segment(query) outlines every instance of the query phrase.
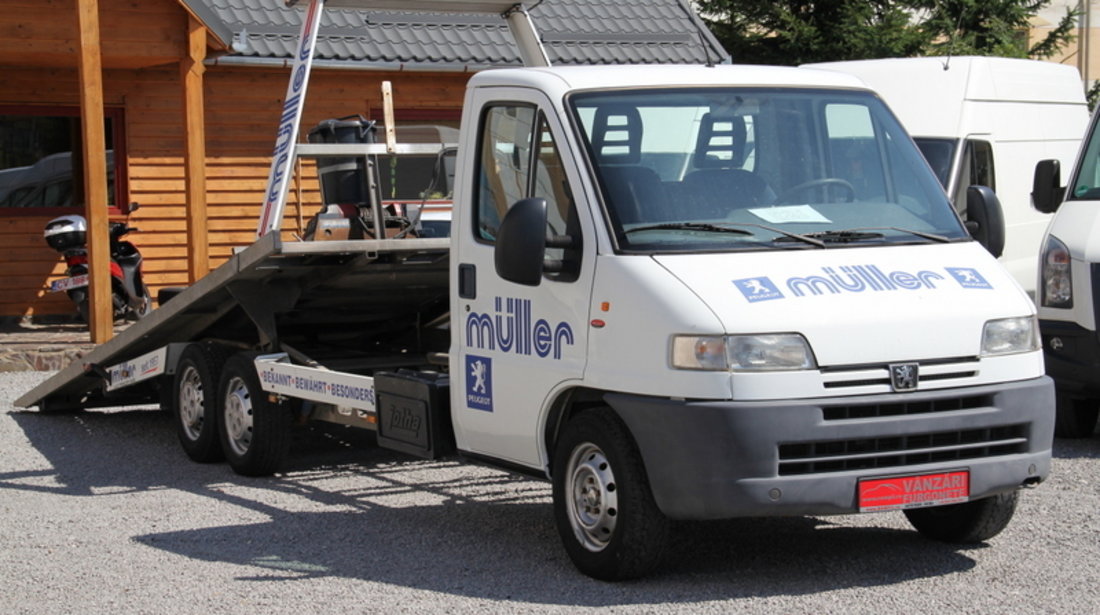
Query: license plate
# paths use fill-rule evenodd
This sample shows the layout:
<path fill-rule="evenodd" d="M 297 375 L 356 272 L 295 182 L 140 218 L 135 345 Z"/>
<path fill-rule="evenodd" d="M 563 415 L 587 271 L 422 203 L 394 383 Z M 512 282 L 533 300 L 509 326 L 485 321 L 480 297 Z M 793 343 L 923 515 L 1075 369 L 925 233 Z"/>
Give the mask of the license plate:
<path fill-rule="evenodd" d="M 860 512 L 875 512 L 935 506 L 966 502 L 969 498 L 969 473 L 966 469 L 947 472 L 930 474 L 860 479 L 858 487 L 858 503 Z"/>
<path fill-rule="evenodd" d="M 51 283 L 50 290 L 52 292 L 66 291 L 67 290 L 88 286 L 88 274 L 84 274 L 68 278 L 58 279 Z"/>

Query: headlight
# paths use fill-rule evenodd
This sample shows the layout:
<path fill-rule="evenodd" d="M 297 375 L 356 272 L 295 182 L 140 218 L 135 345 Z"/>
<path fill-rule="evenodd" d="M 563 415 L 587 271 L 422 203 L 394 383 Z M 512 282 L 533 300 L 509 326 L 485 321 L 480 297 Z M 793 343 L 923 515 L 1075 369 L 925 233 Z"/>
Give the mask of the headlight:
<path fill-rule="evenodd" d="M 672 340 L 672 366 L 679 369 L 720 371 L 772 371 L 812 369 L 817 366 L 807 341 L 800 334 L 768 334 L 762 335 L 710 336 L 674 336 Z"/>
<path fill-rule="evenodd" d="M 1071 274 L 1071 259 L 1070 254 L 1064 243 L 1052 236 L 1048 236 L 1041 258 L 1041 303 L 1044 307 L 1067 308 L 1073 308 L 1073 294 Z"/>
<path fill-rule="evenodd" d="M 982 350 L 982 356 L 1000 355 L 1035 351 L 1040 348 L 1039 343 L 1038 327 L 1036 318 L 1029 316 L 988 321 L 983 329 Z"/>

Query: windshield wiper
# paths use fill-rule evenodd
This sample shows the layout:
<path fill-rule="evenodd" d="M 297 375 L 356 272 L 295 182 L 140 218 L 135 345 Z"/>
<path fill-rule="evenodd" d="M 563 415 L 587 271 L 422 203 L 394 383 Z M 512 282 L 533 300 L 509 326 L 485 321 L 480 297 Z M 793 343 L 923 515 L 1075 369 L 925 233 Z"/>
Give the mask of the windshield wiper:
<path fill-rule="evenodd" d="M 707 223 L 663 223 L 659 224 L 649 225 L 624 230 L 625 234 L 643 231 L 656 230 L 681 230 L 734 233 L 744 235 L 753 235 L 750 231 Z"/>
<path fill-rule="evenodd" d="M 651 230 L 695 230 L 717 232 L 725 232 L 749 235 L 755 234 L 740 227 L 746 227 L 759 228 L 791 239 L 801 241 L 824 249 L 825 243 L 812 237 L 782 230 L 771 226 L 752 223 L 724 223 L 720 225 L 711 223 L 683 223 L 665 223 L 633 228 L 624 232 L 628 234 L 633 232 Z"/>
<path fill-rule="evenodd" d="M 843 230 L 825 231 L 810 233 L 805 235 L 828 243 L 846 243 L 867 240 L 883 239 L 885 235 L 879 232 L 872 232 L 860 229 L 853 229 L 851 230 Z"/>
<path fill-rule="evenodd" d="M 919 231 L 897 227 L 863 227 L 844 230 L 836 230 L 808 233 L 807 236 L 820 239 L 825 242 L 846 243 L 865 240 L 884 239 L 886 234 L 877 231 L 886 230 L 909 234 L 941 243 L 947 243 L 951 240 L 945 236 Z"/>

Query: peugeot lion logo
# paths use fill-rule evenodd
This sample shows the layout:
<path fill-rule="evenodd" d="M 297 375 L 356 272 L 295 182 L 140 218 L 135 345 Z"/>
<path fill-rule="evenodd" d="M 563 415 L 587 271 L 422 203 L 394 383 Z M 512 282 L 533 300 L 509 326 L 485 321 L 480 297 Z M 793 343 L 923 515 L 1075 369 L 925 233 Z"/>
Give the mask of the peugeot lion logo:
<path fill-rule="evenodd" d="M 893 364 L 889 366 L 890 377 L 892 388 L 895 392 L 912 391 L 917 389 L 918 381 L 918 363 L 905 363 L 903 364 Z"/>

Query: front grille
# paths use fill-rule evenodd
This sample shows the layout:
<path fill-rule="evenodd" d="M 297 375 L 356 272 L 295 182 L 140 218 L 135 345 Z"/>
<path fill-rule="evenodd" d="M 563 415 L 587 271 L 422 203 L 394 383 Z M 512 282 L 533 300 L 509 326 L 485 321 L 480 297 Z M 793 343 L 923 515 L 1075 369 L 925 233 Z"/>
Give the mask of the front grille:
<path fill-rule="evenodd" d="M 821 369 L 824 389 L 848 389 L 858 387 L 878 386 L 889 390 L 891 386 L 890 370 L 889 364 L 876 364 L 872 365 L 855 365 L 826 367 Z M 951 380 L 963 380 L 973 378 L 977 375 L 977 358 L 954 358 L 939 360 L 918 362 L 918 389 L 922 385 L 938 381 Z"/>
<path fill-rule="evenodd" d="M 856 470 L 898 468 L 930 463 L 955 461 L 1021 453 L 1028 451 L 1027 424 L 1009 426 L 881 437 L 779 444 L 779 476 L 842 472 Z"/>
<path fill-rule="evenodd" d="M 991 406 L 993 402 L 991 395 L 958 398 L 936 399 L 920 401 L 910 401 L 856 405 L 829 406 L 822 408 L 825 421 L 869 418 L 957 411 Z"/>

